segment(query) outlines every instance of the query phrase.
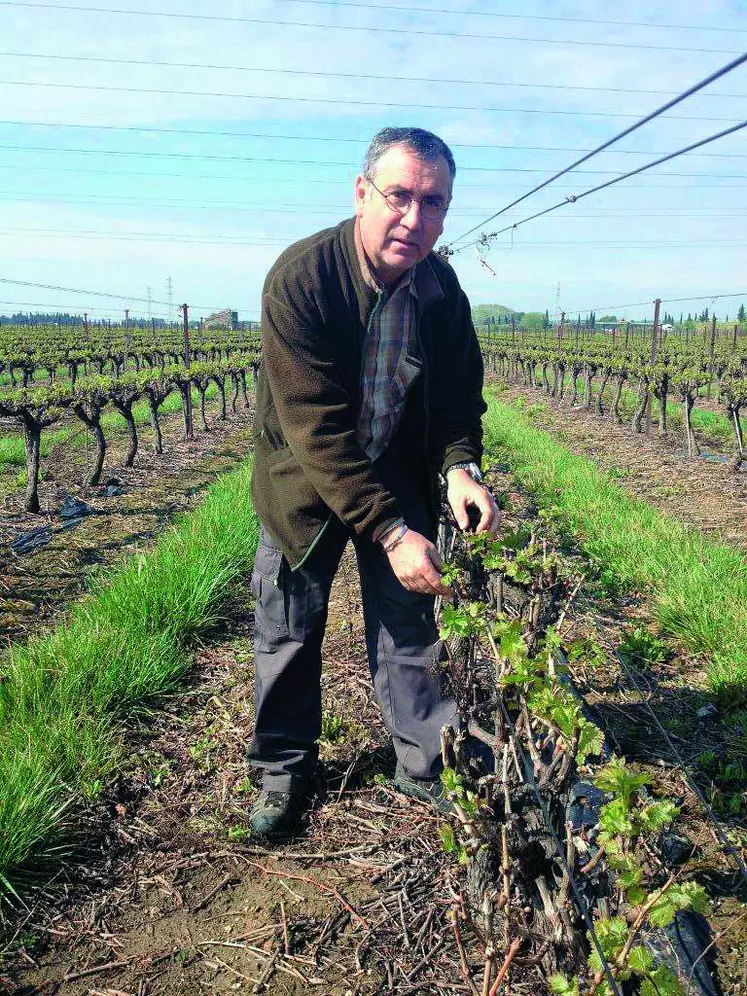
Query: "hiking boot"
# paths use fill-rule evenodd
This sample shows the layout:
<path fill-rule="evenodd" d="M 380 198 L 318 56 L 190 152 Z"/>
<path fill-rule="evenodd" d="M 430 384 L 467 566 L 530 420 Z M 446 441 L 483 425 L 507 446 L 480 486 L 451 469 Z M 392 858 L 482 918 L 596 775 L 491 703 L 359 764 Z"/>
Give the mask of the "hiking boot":
<path fill-rule="evenodd" d="M 253 837 L 276 838 L 293 836 L 299 833 L 301 828 L 301 819 L 309 803 L 308 796 L 292 793 L 263 790 L 252 807 L 249 816 L 249 827 Z"/>
<path fill-rule="evenodd" d="M 451 803 L 448 799 L 443 785 L 439 779 L 416 779 L 409 775 L 398 760 L 394 777 L 394 787 L 404 795 L 432 804 L 437 811 L 445 815 L 453 815 L 454 811 Z"/>

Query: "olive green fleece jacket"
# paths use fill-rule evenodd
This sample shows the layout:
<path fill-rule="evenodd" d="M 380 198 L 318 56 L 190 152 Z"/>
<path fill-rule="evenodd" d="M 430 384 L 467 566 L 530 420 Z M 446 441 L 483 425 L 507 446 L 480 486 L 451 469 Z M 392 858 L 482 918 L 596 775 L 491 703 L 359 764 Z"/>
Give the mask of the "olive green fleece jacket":
<path fill-rule="evenodd" d="M 401 514 L 394 496 L 383 485 L 373 464 L 356 441 L 361 395 L 362 346 L 377 294 L 363 278 L 355 247 L 353 218 L 290 246 L 274 264 L 265 281 L 262 304 L 262 360 L 258 381 L 252 495 L 256 512 L 294 569 L 304 561 L 333 515 L 357 533 L 375 541 Z M 411 387 L 397 437 L 413 467 L 422 474 L 433 494 L 437 475 L 459 461 L 480 461 L 482 455 L 483 365 L 468 301 L 452 268 L 433 252 L 416 266 L 419 303 L 416 336 L 423 364 L 422 374 Z"/>

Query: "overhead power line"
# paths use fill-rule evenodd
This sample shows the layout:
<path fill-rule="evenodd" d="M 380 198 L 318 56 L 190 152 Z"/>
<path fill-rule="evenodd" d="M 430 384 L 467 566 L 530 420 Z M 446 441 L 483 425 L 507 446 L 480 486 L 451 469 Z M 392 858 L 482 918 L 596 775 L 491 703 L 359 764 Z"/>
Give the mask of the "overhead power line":
<path fill-rule="evenodd" d="M 0 169 L 21 170 L 25 172 L 32 170 L 39 173 L 80 173 L 95 174 L 99 176 L 147 176 L 156 179 L 215 180 L 237 180 L 241 182 L 260 179 L 272 183 L 292 183 L 298 186 L 298 176 L 253 177 L 237 173 L 155 173 L 149 170 L 97 169 L 93 166 L 41 166 L 23 163 L 0 163 Z M 684 184 L 638 183 L 630 185 L 629 190 L 689 190 L 691 186 Z M 698 182 L 698 192 L 705 190 L 747 190 L 747 183 L 708 183 Z M 306 176 L 302 182 L 340 189 L 340 180 L 327 180 Z M 493 183 L 465 183 L 459 182 L 459 189 L 480 190 L 495 190 Z M 520 184 L 501 183 L 501 190 L 524 190 Z M 559 183 L 555 189 L 566 190 L 576 189 L 569 184 Z M 666 179 L 673 177 L 678 178 L 684 174 L 665 173 L 661 175 Z M 7 195 L 0 195 L 3 200 L 13 199 Z M 19 195 L 26 195 L 29 191 L 18 191 Z"/>
<path fill-rule="evenodd" d="M 470 10 L 409 6 L 396 6 L 382 4 L 353 2 L 349 0 L 283 0 L 289 2 L 325 6 L 361 8 L 406 13 L 444 14 L 463 17 L 467 16 L 521 20 L 534 20 L 567 23 L 583 23 L 607 26 L 640 27 L 655 29 L 695 30 L 700 31 L 706 30 L 732 33 L 747 32 L 745 28 L 710 27 L 706 25 L 692 25 L 598 19 L 578 17 Z"/>
<path fill-rule="evenodd" d="M 254 238 L 244 235 L 204 235 L 184 233 L 143 232 L 59 229 L 43 228 L 8 228 L 2 227 L 0 233 L 24 236 L 27 235 L 74 239 L 83 238 L 99 238 L 114 241 L 127 241 L 177 244 L 181 243 L 190 245 L 197 244 L 237 246 L 287 246 L 287 240 L 261 237 Z"/>
<path fill-rule="evenodd" d="M 154 198 L 120 195 L 81 195 L 51 196 L 44 191 L 36 192 L 15 192 L 0 193 L 0 201 L 27 203 L 114 207 L 112 206 L 159 208 L 168 210 L 209 211 L 223 210 L 234 212 L 289 214 L 299 214 L 298 208 L 273 209 L 259 206 L 255 203 L 229 200 L 210 200 L 197 203 L 190 198 Z M 339 216 L 349 214 L 352 208 L 343 206 L 329 207 L 322 205 L 307 206 L 300 205 L 304 215 L 328 215 L 332 212 Z M 712 189 L 747 189 L 747 184 L 709 185 Z M 472 217 L 478 212 L 459 212 L 451 217 Z M 632 211 L 625 211 L 623 217 L 633 217 Z M 487 185 L 470 185 L 474 187 L 488 189 Z M 648 185 L 645 189 L 666 189 Z M 698 190 L 702 190 L 706 185 L 699 183 Z M 651 217 L 650 212 L 644 211 L 645 217 Z M 642 189 L 644 185 L 639 185 L 633 189 Z M 736 217 L 731 213 L 723 217 Z M 158 174 L 137 174 L 133 175 L 159 175 Z"/>
<path fill-rule="evenodd" d="M 716 300 L 725 298 L 742 297 L 747 296 L 747 291 L 733 293 L 707 294 L 694 297 L 684 297 L 668 299 L 662 299 L 662 303 L 679 303 L 709 299 L 710 300 Z"/>
<path fill-rule="evenodd" d="M 116 242 L 133 242 L 150 244 L 199 245 L 235 247 L 260 247 L 269 248 L 288 245 L 288 240 L 255 238 L 239 235 L 203 236 L 173 233 L 141 233 L 32 228 L 1 228 L 0 233 L 23 237 L 27 236 L 74 240 L 80 239 Z M 523 243 L 513 251 L 534 251 L 540 248 L 559 248 L 563 249 L 590 248 L 597 250 L 671 250 L 696 248 L 719 249 L 733 249 L 747 246 L 747 242 L 730 240 L 712 240 L 693 242 L 682 242 L 664 241 L 612 242 L 593 240 L 582 241 L 549 240 Z"/>
<path fill-rule="evenodd" d="M 590 86 L 516 81 L 391 75 L 355 72 L 336 72 L 247 66 L 235 64 L 225 64 L 105 57 L 32 52 L 0 51 L 0 56 L 8 58 L 40 59 L 46 62 L 57 61 L 170 68 L 259 73 L 274 75 L 340 79 L 351 79 L 431 84 L 438 83 L 453 85 L 472 85 L 492 87 L 538 89 L 581 92 L 630 93 L 649 95 L 676 95 L 678 91 L 620 87 Z M 714 98 L 745 99 L 743 94 L 707 93 L 703 96 Z"/>
<path fill-rule="evenodd" d="M 515 206 L 596 155 L 618 142 L 623 138 L 637 130 L 647 123 L 663 114 L 672 107 L 680 103 L 718 79 L 732 71 L 747 61 L 747 53 L 742 53 L 740 56 L 698 82 L 678 96 L 660 107 L 571 164 L 546 180 L 486 219 L 482 224 L 475 226 L 460 236 L 449 245 L 452 245 Z"/>
<path fill-rule="evenodd" d="M 611 306 L 597 306 L 590 308 L 583 308 L 569 307 L 565 309 L 567 314 L 580 314 L 593 312 L 600 312 L 610 314 L 616 311 L 621 311 L 636 307 L 653 306 L 654 300 L 642 301 L 624 304 L 618 304 Z M 659 298 L 661 304 L 681 303 L 706 300 L 713 301 L 720 299 L 739 298 L 747 297 L 747 291 L 741 292 L 730 292 L 713 294 L 709 293 L 690 297 L 683 297 L 667 299 Z"/>
<path fill-rule="evenodd" d="M 530 216 L 471 242 L 452 251 L 458 252 L 478 243 L 486 244 L 488 240 L 492 239 L 506 231 L 513 230 L 530 221 L 566 206 L 599 191 L 686 153 L 692 149 L 716 140 L 736 131 L 747 127 L 747 120 L 740 124 L 708 137 L 700 141 L 619 176 L 580 193 L 570 197 Z"/>
<path fill-rule="evenodd" d="M 87 303 L 80 305 L 63 304 L 59 303 L 0 301 L 0 305 L 5 306 L 24 308 L 31 308 L 56 309 L 67 314 L 78 312 L 97 312 L 109 315 L 113 314 L 114 305 L 108 308 L 91 306 Z M 136 316 L 138 312 L 143 313 L 148 310 L 151 317 L 161 318 L 170 321 L 171 317 L 167 312 L 153 311 L 152 309 L 134 309 Z M 207 308 L 189 305 L 190 311 L 223 311 L 226 306 Z M 239 312 L 244 315 L 259 317 L 261 312 L 239 308 Z M 130 323 L 135 316 L 130 313 Z"/>
<path fill-rule="evenodd" d="M 95 311 L 107 315 L 113 314 L 113 307 L 107 308 L 96 308 L 89 304 L 80 305 L 60 304 L 56 302 L 49 304 L 45 301 L 0 301 L 1 306 L 15 308 L 42 308 L 47 312 L 53 308 L 57 309 L 58 314 L 74 314 L 78 312 L 87 312 Z M 155 311 L 151 309 L 150 314 L 153 318 L 163 318 L 168 319 L 169 315 L 164 311 Z M 134 316 L 130 314 L 130 322 Z M 7 311 L 3 317 L 8 317 Z"/>
<path fill-rule="evenodd" d="M 181 178 L 183 179 L 232 180 L 241 182 L 261 180 L 275 184 L 284 183 L 292 183 L 298 186 L 299 181 L 297 176 L 254 177 L 243 174 L 156 172 L 144 170 L 105 170 L 90 166 L 82 167 L 64 167 L 30 164 L 22 164 L 1 162 L 0 170 L 11 170 L 99 175 L 104 176 L 130 176 L 163 179 Z M 679 190 L 690 189 L 690 185 L 637 183 L 630 185 L 629 189 Z M 699 193 L 706 189 L 747 189 L 747 184 L 719 183 L 706 183 L 701 181 L 697 184 Z M 304 177 L 302 183 L 325 186 L 332 186 L 339 190 L 340 180 L 309 177 Z M 494 190 L 494 183 L 472 183 L 459 181 L 459 189 L 482 190 Z M 524 189 L 523 185 L 501 183 L 501 190 Z M 663 174 L 663 179 L 680 178 L 679 174 Z M 558 184 L 555 189 L 576 189 L 570 185 Z M 222 202 L 230 206 L 237 202 Z M 2 199 L 9 199 L 7 195 L 0 195 Z"/>
<path fill-rule="evenodd" d="M 356 168 L 360 165 L 356 162 L 338 161 L 323 161 L 310 159 L 223 155 L 192 153 L 183 153 L 137 150 L 115 150 L 92 148 L 70 148 L 62 146 L 32 146 L 0 143 L 0 148 L 9 151 L 32 152 L 53 152 L 63 154 L 146 158 L 228 162 L 271 163 L 277 165 Z M 460 172 L 537 173 L 544 173 L 545 169 L 538 167 L 461 166 Z M 747 179 L 747 174 L 711 173 L 703 171 L 691 173 L 669 173 L 661 175 L 680 177 L 722 177 L 726 179 Z M 577 170 L 575 174 L 594 175 L 617 175 L 618 171 L 614 170 Z"/>
<path fill-rule="evenodd" d="M 214 137 L 300 141 L 312 141 L 350 143 L 363 146 L 367 146 L 371 138 L 357 138 L 346 136 L 340 136 L 281 134 L 202 129 L 172 128 L 132 125 L 90 124 L 77 122 L 49 122 L 0 119 L 0 125 L 26 127 L 58 128 L 152 134 L 182 135 Z M 498 149 L 506 151 L 579 152 L 593 151 L 585 148 L 550 146 L 522 145 L 507 145 L 500 143 L 470 143 L 448 142 L 451 149 Z M 662 152 L 650 150 L 614 150 L 617 155 L 662 155 Z M 744 158 L 744 153 L 702 153 L 697 157 L 710 158 Z"/>
<path fill-rule="evenodd" d="M 718 54 L 738 54 L 733 50 L 613 42 L 591 41 L 576 39 L 530 38 L 521 36 L 488 34 L 484 33 L 450 32 L 419 29 L 408 26 L 405 32 L 402 27 L 390 28 L 379 25 L 371 26 L 340 24 L 221 15 L 95 7 L 65 4 L 32 3 L 27 0 L 0 0 L 0 6 L 9 6 L 30 9 L 70 11 L 92 14 L 119 15 L 155 18 L 163 18 L 220 23 L 242 23 L 246 24 L 323 29 L 325 31 L 333 30 L 387 34 L 395 34 L 401 38 L 404 32 L 407 36 L 445 37 L 452 40 L 467 39 L 477 39 L 481 41 L 508 41 L 533 44 L 552 44 L 572 46 L 614 48 Z"/>
<path fill-rule="evenodd" d="M 444 8 L 396 6 L 372 3 L 357 3 L 346 0 L 285 0 L 285 2 L 305 3 L 320 6 L 344 7 L 381 10 L 396 13 L 407 13 L 442 14 L 462 17 L 466 16 L 488 18 L 554 22 L 559 23 L 583 23 L 603 26 L 638 27 L 650 29 L 710 31 L 733 34 L 747 32 L 747 29 L 736 26 L 713 26 L 702 24 L 678 24 L 629 21 L 550 15 L 543 15 L 473 10 L 468 11 Z M 181 16 L 164 12 L 154 16 Z M 33 4 L 33 6 L 51 7 L 56 5 Z"/>
<path fill-rule="evenodd" d="M 62 304 L 55 302 L 51 303 L 45 302 L 32 302 L 0 301 L 0 305 L 5 306 L 24 308 L 42 308 L 46 310 L 55 308 L 67 314 L 81 310 L 87 312 L 100 312 L 108 314 L 112 314 L 112 307 L 106 308 L 86 305 L 82 307 L 72 306 L 68 303 Z M 160 317 L 165 318 L 169 316 L 164 312 L 151 312 L 156 317 Z"/>
<path fill-rule="evenodd" d="M 203 211 L 227 211 L 235 213 L 285 214 L 298 216 L 302 209 L 303 216 L 318 215 L 329 217 L 343 217 L 353 212 L 350 206 L 332 206 L 320 205 L 276 208 L 258 205 L 254 202 L 244 202 L 228 200 L 210 200 L 198 203 L 189 198 L 169 198 L 165 199 L 120 195 L 78 195 L 58 196 L 48 195 L 46 191 L 34 192 L 0 193 L 0 201 L 37 204 L 59 204 L 65 206 L 94 206 L 109 207 L 158 208 L 166 210 Z M 474 217 L 478 212 L 457 212 L 452 218 Z M 633 217 L 634 213 L 627 211 L 622 213 L 621 217 Z M 747 189 L 747 185 L 731 185 L 737 189 Z M 721 217 L 731 218 L 739 216 L 729 213 Z M 651 217 L 650 212 L 643 210 L 641 215 Z M 720 190 L 725 189 L 723 185 L 715 188 Z M 716 216 L 707 215 L 703 220 Z M 466 247 L 475 244 L 471 241 Z M 510 224 L 505 230 L 511 229 Z M 461 251 L 461 246 L 455 251 Z"/>
<path fill-rule="evenodd" d="M 79 288 L 70 288 L 62 286 L 0 277 L 0 283 L 21 286 L 79 294 L 90 296 L 95 296 L 118 300 L 157 304 L 169 306 L 169 302 L 152 299 L 144 298 L 132 295 L 125 295 L 108 292 L 100 291 L 83 290 Z"/>
<path fill-rule="evenodd" d="M 369 101 L 350 98 L 330 98 L 216 91 L 205 91 L 144 87 L 117 87 L 93 84 L 53 83 L 42 81 L 27 81 L 0 79 L 0 85 L 36 88 L 118 93 L 130 93 L 238 99 L 264 100 L 268 101 L 374 107 L 402 107 L 402 101 Z M 436 110 L 449 110 L 586 117 L 612 117 L 625 118 L 636 117 L 636 114 L 618 112 L 554 109 L 525 108 L 472 105 L 429 104 L 418 102 L 419 109 Z M 670 120 L 705 121 L 729 122 L 736 119 L 695 116 L 671 115 Z M 680 99 L 671 102 L 666 106 L 674 106 Z"/>
<path fill-rule="evenodd" d="M 90 290 L 8 278 L 0 277 L 0 283 L 76 294 L 97 297 L 102 297 L 115 300 L 153 304 L 171 307 L 171 302 L 131 295 L 126 295 L 96 290 Z M 206 306 L 189 303 L 190 310 L 218 311 L 223 309 L 225 305 L 218 305 Z M 249 313 L 252 309 L 241 308 L 233 310 L 238 310 Z"/>

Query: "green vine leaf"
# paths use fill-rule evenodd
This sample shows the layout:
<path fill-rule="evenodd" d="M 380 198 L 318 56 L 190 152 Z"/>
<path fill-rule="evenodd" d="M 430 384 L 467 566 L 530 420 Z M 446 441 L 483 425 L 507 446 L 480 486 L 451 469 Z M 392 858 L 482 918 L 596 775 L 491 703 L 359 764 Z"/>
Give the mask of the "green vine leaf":
<path fill-rule="evenodd" d="M 685 996 L 685 990 L 680 982 L 666 966 L 660 964 L 648 977 L 642 981 L 640 989 L 640 996 Z"/>
<path fill-rule="evenodd" d="M 576 757 L 577 764 L 584 764 L 589 756 L 599 755 L 602 751 L 604 744 L 604 736 L 603 731 L 594 724 L 582 717 L 580 721 L 579 742 Z"/>
<path fill-rule="evenodd" d="M 562 639 L 556 627 L 551 627 L 547 632 L 545 636 L 544 645 L 547 652 L 554 654 L 562 648 Z"/>
<path fill-rule="evenodd" d="M 440 836 L 444 852 L 448 854 L 456 851 L 457 847 L 456 839 L 453 827 L 447 823 L 439 825 L 439 836 Z"/>
<path fill-rule="evenodd" d="M 618 797 L 603 806 L 600 813 L 599 824 L 604 833 L 614 837 L 616 836 L 631 837 L 635 829 L 635 824 L 629 815 L 627 807 L 623 798 Z"/>
<path fill-rule="evenodd" d="M 636 817 L 643 831 L 654 833 L 660 831 L 673 822 L 679 814 L 680 808 L 671 800 L 666 799 L 652 803 L 641 808 Z"/>
<path fill-rule="evenodd" d="M 653 966 L 653 955 L 646 948 L 641 945 L 636 945 L 631 950 L 628 957 L 628 964 L 631 970 L 636 974 L 642 976 L 648 975 Z"/>
<path fill-rule="evenodd" d="M 470 602 L 458 607 L 448 605 L 443 607 L 442 618 L 442 625 L 440 629 L 440 638 L 446 640 L 453 636 L 464 638 L 476 635 L 484 630 L 487 623 L 485 615 L 486 606 L 479 602 Z"/>
<path fill-rule="evenodd" d="M 461 573 L 460 569 L 456 564 L 448 563 L 444 565 L 441 574 L 441 578 L 445 586 L 452 587 L 459 581 Z"/>
<path fill-rule="evenodd" d="M 494 631 L 494 635 L 500 638 L 499 650 L 503 658 L 511 662 L 517 662 L 526 660 L 527 650 L 527 645 L 522 634 L 521 622 L 517 620 L 509 624 L 501 623 Z"/>
<path fill-rule="evenodd" d="M 449 793 L 461 794 L 464 790 L 464 782 L 462 776 L 456 772 L 454 768 L 445 766 L 441 773 L 440 778 L 445 791 Z"/>
<path fill-rule="evenodd" d="M 651 783 L 650 775 L 642 773 L 636 774 L 630 770 L 622 759 L 615 758 L 598 772 L 594 784 L 603 791 L 611 792 L 623 799 L 627 808 L 633 795 L 640 788 Z"/>
<path fill-rule="evenodd" d="M 549 990 L 555 996 L 579 996 L 579 981 L 577 978 L 569 979 L 565 976 L 557 973 L 549 977 L 547 981 Z"/>
<path fill-rule="evenodd" d="M 627 940 L 629 928 L 625 920 L 620 917 L 601 918 L 596 925 L 596 932 L 603 953 L 607 961 L 613 961 L 623 948 Z M 593 947 L 589 958 L 589 962 L 595 972 L 601 971 L 602 965 L 598 951 Z"/>
<path fill-rule="evenodd" d="M 668 888 L 664 894 L 657 899 L 649 914 L 649 919 L 652 924 L 659 927 L 665 927 L 670 924 L 679 910 L 692 909 L 696 912 L 703 913 L 707 910 L 708 904 L 707 895 L 703 887 L 693 881 L 684 883 L 675 883 Z"/>

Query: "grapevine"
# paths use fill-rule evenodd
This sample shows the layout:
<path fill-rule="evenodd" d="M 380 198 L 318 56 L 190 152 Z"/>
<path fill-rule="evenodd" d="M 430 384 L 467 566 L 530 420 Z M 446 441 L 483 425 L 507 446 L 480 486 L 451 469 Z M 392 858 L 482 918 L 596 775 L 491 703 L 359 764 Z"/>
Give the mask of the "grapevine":
<path fill-rule="evenodd" d="M 441 611 L 441 631 L 446 653 L 445 669 L 459 706 L 461 729 L 443 732 L 444 788 L 456 814 L 456 825 L 442 828 L 443 845 L 468 869 L 471 918 L 486 944 L 486 972 L 496 993 L 501 969 L 539 969 L 552 993 L 562 996 L 615 996 L 623 991 L 676 996 L 689 992 L 664 930 L 708 909 L 703 886 L 664 864 L 661 835 L 676 822 L 680 809 L 653 785 L 649 776 L 608 753 L 602 732 L 587 712 L 569 680 L 560 630 L 570 597 L 580 583 L 538 531 L 522 526 L 500 539 L 487 535 L 456 538 L 443 576 L 456 595 Z M 469 743 L 478 740 L 490 756 L 475 757 Z M 497 951 L 505 951 L 503 967 L 498 963 Z"/>

